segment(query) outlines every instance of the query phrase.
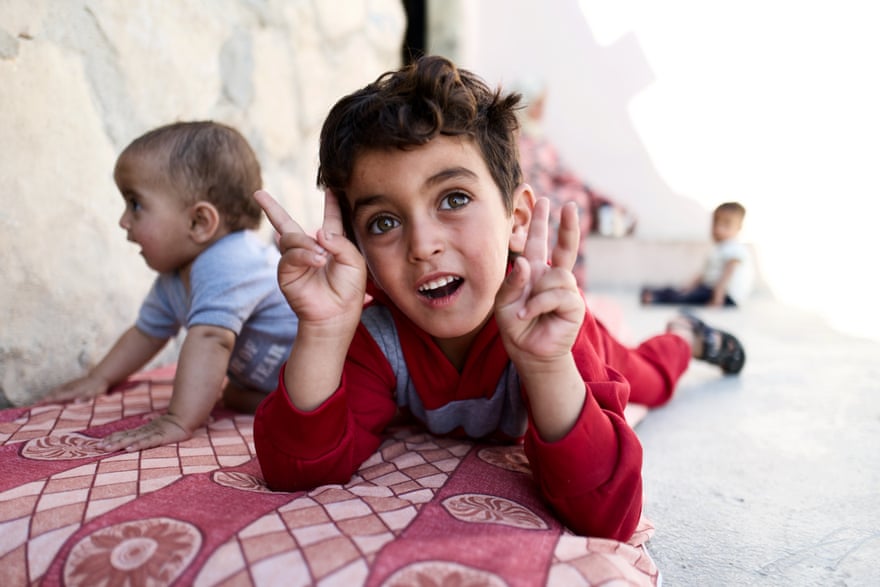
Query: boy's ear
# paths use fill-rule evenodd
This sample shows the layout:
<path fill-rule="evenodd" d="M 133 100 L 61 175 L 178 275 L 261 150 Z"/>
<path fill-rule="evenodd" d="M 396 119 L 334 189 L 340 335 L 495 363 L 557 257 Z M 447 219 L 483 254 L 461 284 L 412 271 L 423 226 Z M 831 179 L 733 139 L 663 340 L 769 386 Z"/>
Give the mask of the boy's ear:
<path fill-rule="evenodd" d="M 194 242 L 198 244 L 203 244 L 212 240 L 219 230 L 221 222 L 219 212 L 213 204 L 205 201 L 199 201 L 190 208 L 190 235 Z"/>
<path fill-rule="evenodd" d="M 530 184 L 523 183 L 515 188 L 512 198 L 513 206 L 512 219 L 513 221 L 509 246 L 509 250 L 514 253 L 523 253 L 536 201 L 536 198 Z"/>

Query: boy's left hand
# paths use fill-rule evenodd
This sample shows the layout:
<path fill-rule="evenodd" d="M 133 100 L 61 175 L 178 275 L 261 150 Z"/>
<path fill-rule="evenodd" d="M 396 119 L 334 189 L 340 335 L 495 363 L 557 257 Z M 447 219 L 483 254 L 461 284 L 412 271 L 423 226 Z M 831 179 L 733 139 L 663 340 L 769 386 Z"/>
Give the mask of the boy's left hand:
<path fill-rule="evenodd" d="M 123 449 L 130 452 L 174 443 L 189 439 L 192 434 L 172 415 L 166 413 L 137 428 L 113 433 L 102 439 L 98 446 L 102 449 L 111 452 Z"/>
<path fill-rule="evenodd" d="M 585 304 L 572 271 L 576 260 L 580 237 L 575 203 L 567 203 L 562 210 L 558 237 L 548 264 L 549 200 L 541 197 L 536 203 L 523 254 L 515 259 L 512 269 L 496 295 L 495 315 L 507 352 L 517 366 L 521 367 L 530 362 L 534 364 L 547 364 L 569 355 L 573 344 L 584 318 Z"/>

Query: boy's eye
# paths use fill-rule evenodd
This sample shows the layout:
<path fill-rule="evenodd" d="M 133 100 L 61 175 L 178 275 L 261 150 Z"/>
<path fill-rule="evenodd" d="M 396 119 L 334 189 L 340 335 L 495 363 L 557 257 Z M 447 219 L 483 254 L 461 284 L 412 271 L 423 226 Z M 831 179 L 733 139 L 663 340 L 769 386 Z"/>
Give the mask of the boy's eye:
<path fill-rule="evenodd" d="M 128 204 L 129 209 L 130 209 L 134 212 L 140 211 L 141 207 L 141 206 L 138 200 L 134 198 L 129 198 L 127 202 Z"/>
<path fill-rule="evenodd" d="M 399 226 L 399 221 L 390 216 L 379 216 L 372 219 L 367 225 L 367 229 L 370 234 L 383 234 Z"/>
<path fill-rule="evenodd" d="M 462 192 L 453 192 L 444 197 L 441 203 L 441 209 L 454 209 L 462 207 L 468 204 L 471 200 L 470 196 Z"/>

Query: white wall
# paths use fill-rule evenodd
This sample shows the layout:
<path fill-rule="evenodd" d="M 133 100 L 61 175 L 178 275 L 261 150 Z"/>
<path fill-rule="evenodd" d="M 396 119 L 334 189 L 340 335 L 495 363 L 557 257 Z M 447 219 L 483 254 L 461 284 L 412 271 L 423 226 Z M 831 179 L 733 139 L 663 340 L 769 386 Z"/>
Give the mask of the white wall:
<path fill-rule="evenodd" d="M 124 204 L 111 178 L 115 157 L 126 144 L 151 128 L 178 120 L 214 119 L 238 127 L 251 142 L 261 162 L 264 186 L 281 199 L 304 226 L 311 230 L 320 224 L 323 196 L 315 187 L 318 133 L 328 108 L 340 97 L 398 65 L 406 17 L 399 0 L 266 0 L 259 2 L 180 0 L 172 2 L 122 2 L 115 0 L 0 0 L 0 276 L 0 403 L 25 404 L 62 381 L 78 376 L 99 360 L 121 332 L 134 321 L 143 295 L 154 277 L 117 223 Z M 173 344 L 158 361 L 175 360 Z"/>
<path fill-rule="evenodd" d="M 765 278 L 781 300 L 819 311 L 837 327 L 880 338 L 880 313 L 874 300 L 873 254 L 878 251 L 875 226 L 880 218 L 880 145 L 880 37 L 877 33 L 880 5 L 868 1 L 718 0 L 550 0 L 540 3 L 527 0 L 482 0 L 470 6 L 475 33 L 463 48 L 460 62 L 493 82 L 510 80 L 523 73 L 540 72 L 549 82 L 548 129 L 572 165 L 600 188 L 635 208 L 640 218 L 640 235 L 653 239 L 706 238 L 709 209 L 723 200 L 737 199 L 749 208 L 745 236 L 757 245 Z"/>

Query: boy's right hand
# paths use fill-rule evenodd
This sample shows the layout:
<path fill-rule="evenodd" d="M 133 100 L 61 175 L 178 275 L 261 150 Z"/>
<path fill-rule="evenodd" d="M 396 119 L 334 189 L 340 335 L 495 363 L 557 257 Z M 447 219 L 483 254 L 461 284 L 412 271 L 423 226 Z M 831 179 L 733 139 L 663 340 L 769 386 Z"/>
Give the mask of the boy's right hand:
<path fill-rule="evenodd" d="M 323 225 L 314 238 L 308 235 L 270 194 L 260 189 L 253 195 L 280 236 L 278 246 L 282 255 L 278 268 L 279 285 L 289 304 L 297 315 L 301 329 L 305 326 L 335 327 L 340 320 L 358 322 L 363 305 L 366 287 L 366 265 L 363 257 L 354 244 L 345 237 L 339 205 L 335 196 L 330 190 L 326 190 Z"/>
<path fill-rule="evenodd" d="M 78 400 L 83 401 L 91 399 L 98 396 L 106 394 L 110 386 L 106 380 L 93 373 L 90 373 L 82 377 L 65 383 L 50 390 L 37 404 L 42 404 L 66 402 L 72 400 Z"/>

